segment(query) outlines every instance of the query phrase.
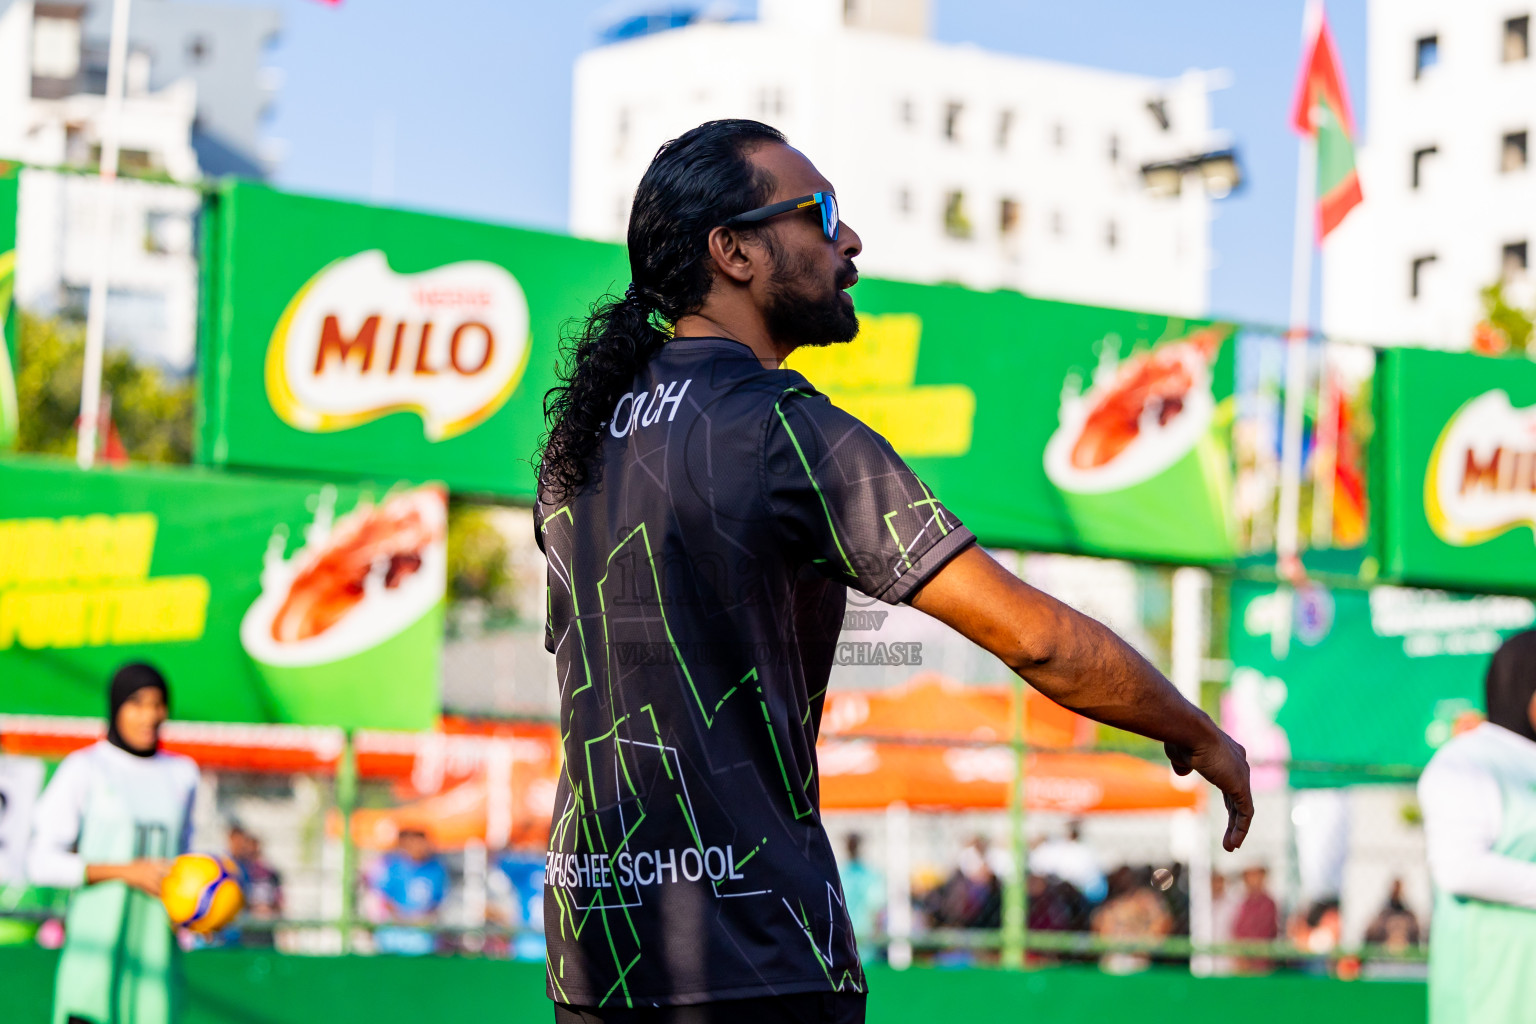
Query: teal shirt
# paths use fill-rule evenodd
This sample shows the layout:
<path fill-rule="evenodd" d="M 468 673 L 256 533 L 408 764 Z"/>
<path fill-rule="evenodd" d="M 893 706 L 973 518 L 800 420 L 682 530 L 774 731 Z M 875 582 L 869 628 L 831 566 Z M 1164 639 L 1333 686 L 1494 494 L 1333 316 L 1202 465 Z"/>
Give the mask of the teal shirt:
<path fill-rule="evenodd" d="M 86 864 L 121 864 L 139 858 L 171 858 L 186 850 L 198 773 L 188 758 L 163 753 L 139 759 L 103 741 L 68 756 L 55 774 L 38 803 L 28 866 L 33 882 L 63 888 L 77 887 L 66 915 L 65 940 L 57 975 L 53 1023 L 64 1024 L 72 1015 L 103 1024 L 169 1024 L 176 1019 L 176 940 L 162 903 L 117 881 L 83 886 Z"/>
<path fill-rule="evenodd" d="M 1536 1024 L 1536 910 L 1529 906 L 1536 898 L 1536 743 L 1489 723 L 1448 743 L 1432 760 L 1419 784 L 1436 893 L 1430 951 L 1430 1024 Z"/>

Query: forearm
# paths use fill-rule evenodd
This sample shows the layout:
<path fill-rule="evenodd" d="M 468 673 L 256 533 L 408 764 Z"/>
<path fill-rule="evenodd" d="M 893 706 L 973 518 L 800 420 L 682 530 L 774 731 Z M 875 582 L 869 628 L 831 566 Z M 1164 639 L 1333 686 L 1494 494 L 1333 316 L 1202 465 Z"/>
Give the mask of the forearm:
<path fill-rule="evenodd" d="M 83 874 L 83 882 L 86 886 L 103 882 L 124 880 L 128 877 L 131 865 L 127 864 L 115 864 L 94 863 L 84 865 Z"/>
<path fill-rule="evenodd" d="M 1477 853 L 1430 858 L 1431 874 L 1436 885 L 1447 894 L 1529 909 L 1536 910 L 1536 864 L 1503 856 L 1489 849 Z"/>
<path fill-rule="evenodd" d="M 1217 730 L 1210 717 L 1182 696 L 1167 678 L 1113 631 L 1091 618 L 1057 602 L 1059 624 L 1053 629 L 1053 644 L 1017 662 L 1004 658 L 1010 667 L 1048 697 L 1069 708 L 1102 723 L 1165 742 L 1191 747 L 1209 741 Z"/>
<path fill-rule="evenodd" d="M 1197 748 L 1218 733 L 1210 718 L 1184 698 L 1162 674 L 1109 628 L 1021 581 L 977 548 L 961 554 L 913 598 L 913 606 L 942 620 L 989 651 L 1052 700 L 1100 722 L 1169 743 Z"/>
<path fill-rule="evenodd" d="M 27 878 L 31 884 L 50 888 L 73 889 L 89 883 L 87 867 L 81 857 L 66 850 L 49 848 L 43 844 L 34 844 L 27 861 Z"/>

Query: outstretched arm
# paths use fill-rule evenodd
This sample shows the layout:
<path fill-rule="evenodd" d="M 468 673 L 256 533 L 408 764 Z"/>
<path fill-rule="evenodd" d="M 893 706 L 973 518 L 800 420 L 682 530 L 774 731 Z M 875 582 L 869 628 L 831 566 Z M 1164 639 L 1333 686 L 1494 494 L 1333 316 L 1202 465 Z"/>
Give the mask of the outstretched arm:
<path fill-rule="evenodd" d="M 979 547 L 974 545 L 953 558 L 917 591 L 910 604 L 943 622 L 993 654 L 1049 698 L 1094 720 L 1162 741 L 1176 773 L 1198 772 L 1222 791 L 1230 818 L 1222 844 L 1229 852 L 1240 846 L 1249 828 L 1253 812 L 1247 761 L 1242 747 L 1221 731 L 1204 712 L 1192 704 L 1156 669 L 1106 626 L 1019 580 Z"/>

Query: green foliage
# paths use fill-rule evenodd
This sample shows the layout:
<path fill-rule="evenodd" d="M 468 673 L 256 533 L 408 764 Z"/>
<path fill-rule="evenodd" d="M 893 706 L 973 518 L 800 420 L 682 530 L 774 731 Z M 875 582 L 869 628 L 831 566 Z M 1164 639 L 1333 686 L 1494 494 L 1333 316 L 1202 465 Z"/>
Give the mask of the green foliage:
<path fill-rule="evenodd" d="M 510 546 L 493 519 L 494 509 L 456 502 L 449 510 L 447 564 L 449 593 L 455 601 L 482 601 L 492 617 L 503 618 L 512 614 L 515 606 L 515 581 L 510 566 Z"/>
<path fill-rule="evenodd" d="M 16 378 L 20 426 L 19 448 L 23 451 L 69 455 L 75 454 L 84 350 L 84 326 L 76 321 L 40 318 L 21 313 L 18 326 Z M 105 354 L 101 389 L 111 402 L 111 415 L 130 458 L 146 462 L 185 463 L 191 460 L 194 408 L 194 384 L 135 360 L 131 354 L 117 349 Z"/>
<path fill-rule="evenodd" d="M 1481 290 L 1480 294 L 1485 313 L 1485 322 L 1508 347 L 1508 351 L 1519 354 L 1527 352 L 1536 321 L 1536 310 L 1523 310 L 1509 302 L 1502 279 Z M 1496 342 L 1488 348 L 1499 347 Z"/>

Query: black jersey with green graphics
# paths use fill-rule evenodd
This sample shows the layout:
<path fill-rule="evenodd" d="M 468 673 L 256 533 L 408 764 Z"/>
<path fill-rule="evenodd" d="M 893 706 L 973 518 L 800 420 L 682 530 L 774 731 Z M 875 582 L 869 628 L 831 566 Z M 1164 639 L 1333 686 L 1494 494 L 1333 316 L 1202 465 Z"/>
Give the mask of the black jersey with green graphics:
<path fill-rule="evenodd" d="M 574 499 L 536 511 L 548 565 L 548 647 L 556 654 L 565 763 L 557 794 L 547 863 L 545 901 L 549 995 L 580 1005 L 669 1005 L 823 990 L 861 991 L 865 986 L 831 848 L 820 821 L 815 742 L 848 588 L 890 604 L 904 599 L 974 538 L 934 497 L 879 435 L 832 404 L 794 370 L 765 370 L 745 345 L 722 339 L 679 339 L 667 343 L 617 404 L 604 429 L 598 474 Z"/>

